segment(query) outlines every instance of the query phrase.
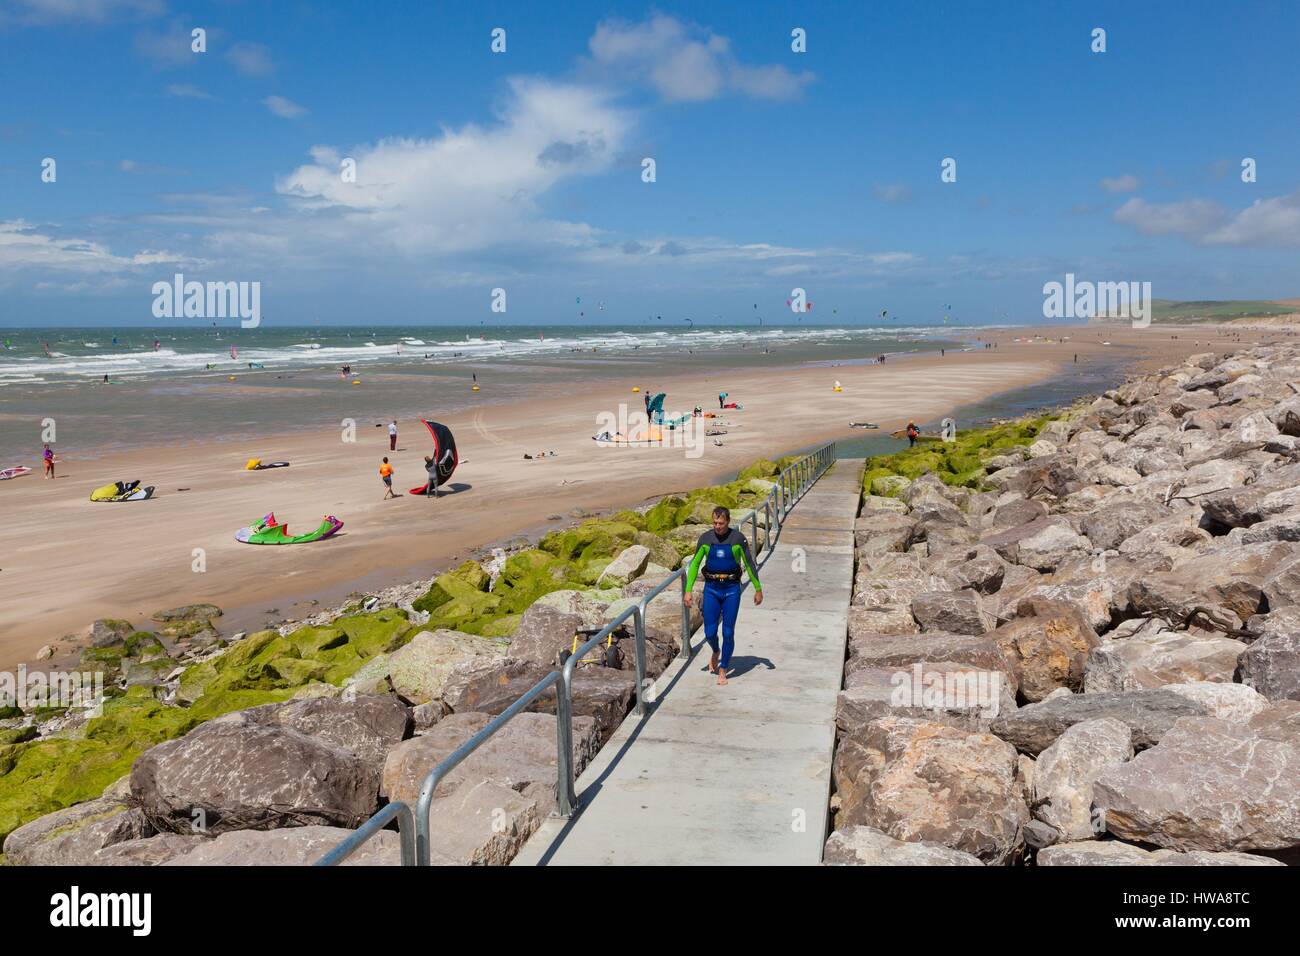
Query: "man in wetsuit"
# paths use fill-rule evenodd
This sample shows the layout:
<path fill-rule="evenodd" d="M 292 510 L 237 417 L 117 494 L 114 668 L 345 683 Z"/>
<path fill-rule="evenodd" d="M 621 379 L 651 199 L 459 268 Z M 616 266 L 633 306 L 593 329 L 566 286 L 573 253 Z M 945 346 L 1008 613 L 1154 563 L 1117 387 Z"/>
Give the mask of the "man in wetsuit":
<path fill-rule="evenodd" d="M 729 526 L 730 514 L 726 507 L 716 507 L 713 512 L 713 529 L 700 535 L 695 553 L 688 570 L 684 602 L 689 608 L 693 600 L 692 587 L 702 564 L 705 580 L 702 607 L 706 640 L 713 652 L 709 667 L 710 673 L 718 673 L 718 685 L 727 685 L 727 674 L 734 646 L 734 628 L 740 604 L 742 569 L 747 573 L 754 590 L 754 605 L 762 604 L 762 591 L 745 536 Z M 719 649 L 718 632 L 720 622 L 722 629 L 722 645 Z"/>

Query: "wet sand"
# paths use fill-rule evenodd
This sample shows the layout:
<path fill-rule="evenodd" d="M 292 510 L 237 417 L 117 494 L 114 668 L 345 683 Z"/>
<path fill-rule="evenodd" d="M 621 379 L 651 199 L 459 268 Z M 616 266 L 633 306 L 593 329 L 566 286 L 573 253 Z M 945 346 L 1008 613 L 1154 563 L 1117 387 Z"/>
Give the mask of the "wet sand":
<path fill-rule="evenodd" d="M 580 513 L 634 506 L 650 498 L 723 480 L 751 462 L 863 434 L 847 425 L 852 419 L 878 422 L 882 434 L 912 419 L 929 421 L 991 395 L 1060 377 L 1100 360 L 1156 368 L 1194 352 L 1237 343 L 1237 330 L 1103 327 L 998 330 L 998 349 L 920 356 L 885 364 L 821 364 L 780 370 L 727 367 L 714 373 L 674 370 L 670 360 L 622 385 L 609 382 L 542 385 L 529 399 L 495 403 L 486 390 L 477 395 L 484 404 L 441 418 L 454 430 L 462 461 L 446 494 L 434 501 L 405 492 L 424 481 L 423 458 L 432 444 L 418 420 L 400 420 L 398 451 L 389 454 L 387 429 L 359 419 L 354 443 L 344 442 L 340 429 L 269 435 L 208 445 L 144 448 L 60 462 L 54 482 L 35 474 L 0 484 L 4 520 L 0 546 L 0 669 L 31 661 L 42 645 L 57 641 L 57 659 L 70 651 L 96 617 L 124 618 L 142 626 L 157 609 L 208 600 L 227 610 L 220 627 L 227 633 L 313 612 L 313 600 L 327 605 L 350 594 L 432 575 L 485 546 L 570 523 Z M 745 410 L 725 413 L 732 424 L 719 447 L 704 439 L 700 455 L 679 447 L 620 447 L 594 443 L 598 413 L 641 410 L 643 398 L 629 389 L 646 383 L 669 394 L 669 410 L 716 409 L 718 391 L 727 391 Z M 328 542 L 259 548 L 235 542 L 233 532 L 271 511 L 295 533 L 311 530 L 327 512 L 346 522 L 342 532 Z M 153 501 L 91 504 L 88 492 L 106 481 L 137 478 L 157 488 Z M 377 469 L 390 454 L 400 498 L 385 501 Z M 292 461 L 290 468 L 248 473 L 243 463 L 251 458 Z M 555 451 L 556 458 L 523 460 L 540 451 Z M 1070 342 L 1027 341 L 1036 333 Z"/>

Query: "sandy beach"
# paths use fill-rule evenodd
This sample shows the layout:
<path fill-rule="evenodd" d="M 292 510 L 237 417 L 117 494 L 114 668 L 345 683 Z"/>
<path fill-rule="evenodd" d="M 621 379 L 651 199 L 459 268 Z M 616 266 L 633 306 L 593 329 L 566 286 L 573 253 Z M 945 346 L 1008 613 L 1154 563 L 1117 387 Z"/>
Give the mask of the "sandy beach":
<path fill-rule="evenodd" d="M 0 485 L 5 514 L 0 583 L 0 669 L 31 661 L 42 644 L 57 642 L 56 660 L 72 650 L 92 619 L 122 618 L 142 626 L 157 609 L 208 600 L 226 609 L 223 631 L 254 629 L 285 618 L 299 618 L 350 594 L 432 575 L 475 550 L 572 521 L 582 513 L 633 506 L 653 497 L 718 481 L 758 458 L 790 453 L 827 440 L 860 437 L 850 420 L 877 421 L 882 434 L 913 419 L 930 422 L 962 406 L 1008 390 L 1067 376 L 1102 359 L 1135 368 L 1159 367 L 1187 354 L 1227 345 L 1242 335 L 1238 330 L 1206 328 L 1053 327 L 998 330 L 998 349 L 921 355 L 879 366 L 850 360 L 779 370 L 729 367 L 717 374 L 675 371 L 670 357 L 625 384 L 556 384 L 523 401 L 496 402 L 484 392 L 481 406 L 439 418 L 455 431 L 462 461 L 446 494 L 436 501 L 409 495 L 385 501 L 377 469 L 388 448 L 387 430 L 358 420 L 355 443 L 342 440 L 340 429 L 252 435 L 246 441 L 140 448 L 87 460 L 61 459 L 54 482 L 34 475 Z M 718 447 L 707 438 L 698 457 L 680 448 L 602 446 L 592 441 L 599 414 L 642 409 L 630 385 L 647 381 L 670 394 L 670 407 L 716 409 L 719 390 L 744 403 Z M 296 533 L 314 528 L 324 514 L 336 514 L 346 526 L 329 542 L 290 547 L 253 547 L 235 542 L 234 532 L 271 510 Z M 417 420 L 400 420 L 395 487 L 400 493 L 424 482 L 423 459 L 432 444 Z M 89 490 L 119 477 L 157 486 L 155 499 L 141 503 L 90 503 Z M 242 468 L 249 457 L 293 462 L 290 468 L 252 473 Z M 554 458 L 524 460 L 541 451 L 555 451 Z"/>

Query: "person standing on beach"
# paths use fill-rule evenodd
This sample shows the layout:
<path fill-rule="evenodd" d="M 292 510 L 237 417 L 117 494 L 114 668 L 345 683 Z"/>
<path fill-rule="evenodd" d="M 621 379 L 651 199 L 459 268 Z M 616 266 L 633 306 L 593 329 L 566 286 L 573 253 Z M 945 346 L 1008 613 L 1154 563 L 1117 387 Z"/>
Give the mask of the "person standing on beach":
<path fill-rule="evenodd" d="M 906 430 L 906 435 L 909 441 L 909 447 L 914 447 L 919 436 L 919 430 L 913 421 L 909 421 Z"/>
<path fill-rule="evenodd" d="M 431 456 L 425 456 L 425 466 L 428 477 L 425 492 L 426 496 L 436 497 L 438 484 L 438 469 L 437 464 Z"/>
<path fill-rule="evenodd" d="M 55 459 L 55 455 L 47 442 L 43 448 L 44 477 L 52 479 L 55 477 L 54 469 Z"/>
<path fill-rule="evenodd" d="M 379 471 L 381 478 L 387 489 L 383 500 L 396 497 L 393 488 L 393 478 L 394 470 L 389 462 L 389 458 L 385 456 L 382 461 Z"/>
<path fill-rule="evenodd" d="M 395 419 L 389 424 L 390 451 L 395 451 L 397 443 L 397 424 Z"/>
<path fill-rule="evenodd" d="M 704 621 L 705 638 L 712 651 L 708 672 L 718 674 L 718 685 L 726 685 L 729 667 L 734 647 L 734 630 L 740 604 L 742 567 L 754 588 L 754 605 L 762 605 L 762 588 L 755 570 L 746 538 L 738 531 L 730 527 L 730 511 L 721 506 L 714 509 L 712 515 L 712 529 L 703 533 L 698 540 L 695 554 L 689 567 L 683 603 L 689 608 L 693 602 L 693 585 L 702 565 L 705 581 L 701 610 Z M 719 648 L 718 637 L 719 624 L 722 630 L 722 644 Z"/>

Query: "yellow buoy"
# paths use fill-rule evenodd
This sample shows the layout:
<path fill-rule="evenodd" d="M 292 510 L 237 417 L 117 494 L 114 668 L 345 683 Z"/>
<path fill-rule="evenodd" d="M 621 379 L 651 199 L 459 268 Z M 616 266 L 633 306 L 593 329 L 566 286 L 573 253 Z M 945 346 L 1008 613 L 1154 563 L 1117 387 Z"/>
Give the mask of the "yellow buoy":
<path fill-rule="evenodd" d="M 351 384 L 353 385 L 357 385 L 361 384 L 360 380 L 358 379 L 354 379 Z"/>
<path fill-rule="evenodd" d="M 229 380 L 234 381 L 236 377 L 232 375 L 228 377 Z"/>
<path fill-rule="evenodd" d="M 634 393 L 639 393 L 640 391 L 639 387 L 633 386 L 631 390 Z"/>
<path fill-rule="evenodd" d="M 472 386 L 472 391 L 476 392 L 480 391 L 480 387 L 476 384 Z"/>

